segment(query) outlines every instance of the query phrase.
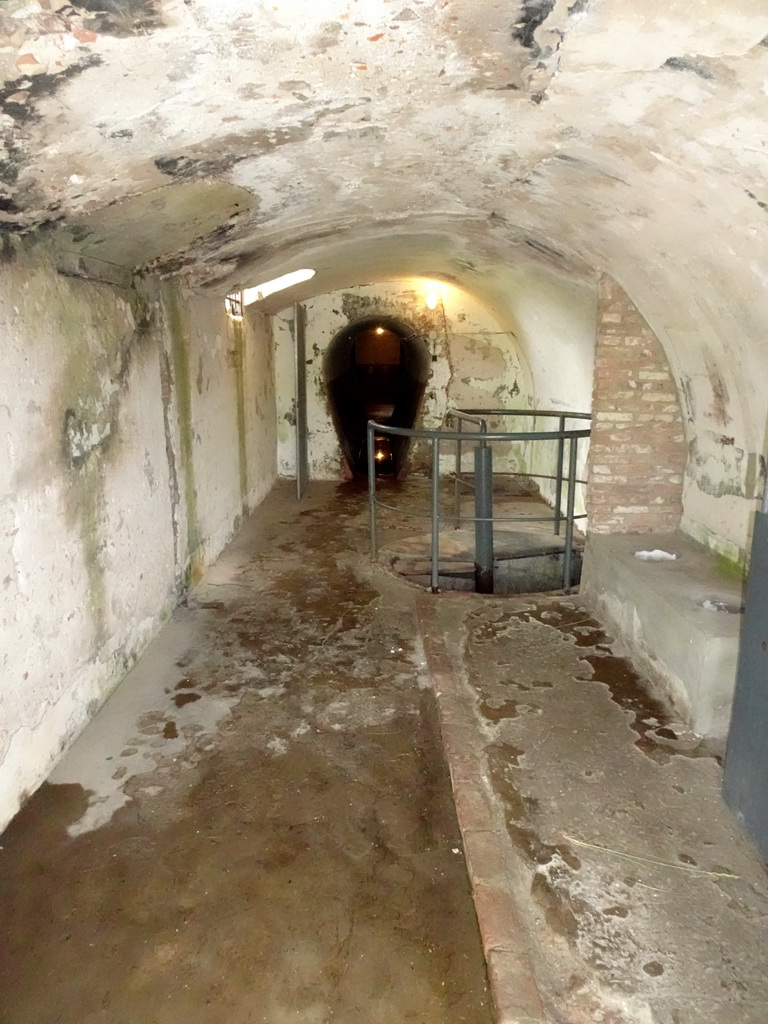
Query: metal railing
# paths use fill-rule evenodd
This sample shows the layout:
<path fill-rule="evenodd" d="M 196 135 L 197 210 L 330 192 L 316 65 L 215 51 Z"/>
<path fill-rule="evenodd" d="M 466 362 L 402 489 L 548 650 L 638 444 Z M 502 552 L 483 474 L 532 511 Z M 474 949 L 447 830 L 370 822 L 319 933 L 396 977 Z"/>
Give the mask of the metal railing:
<path fill-rule="evenodd" d="M 439 591 L 440 524 L 451 519 L 457 527 L 464 521 L 475 523 L 475 565 L 476 589 L 487 593 L 493 590 L 493 523 L 526 522 L 553 522 L 555 535 L 559 535 L 563 518 L 565 522 L 563 558 L 563 590 L 570 593 L 572 579 L 574 522 L 585 515 L 575 513 L 576 486 L 586 482 L 577 478 L 578 441 L 591 435 L 589 429 L 565 430 L 567 419 L 591 419 L 590 414 L 557 411 L 456 409 L 446 413 L 458 423 L 455 430 L 394 427 L 369 421 L 367 428 L 367 452 L 371 557 L 376 559 L 378 550 L 377 509 L 386 509 L 418 518 L 429 518 L 431 526 L 430 558 L 431 562 L 430 582 L 433 593 Z M 536 442 L 557 441 L 557 454 L 554 474 L 539 473 L 531 470 L 503 474 L 555 481 L 555 497 L 552 515 L 545 516 L 493 516 L 493 474 L 491 446 L 496 442 Z M 375 439 L 377 435 L 394 436 L 430 442 L 431 450 L 431 503 L 428 515 L 386 504 L 377 496 Z M 440 513 L 440 461 L 441 445 L 456 444 L 453 517 L 443 517 Z M 527 431 L 501 432 L 488 430 L 488 418 L 506 416 L 529 417 L 556 417 L 558 421 L 558 431 Z M 474 442 L 474 479 L 470 482 L 462 472 L 462 448 L 471 438 Z M 475 497 L 475 516 L 461 515 L 461 487 L 473 489 Z M 463 423 L 473 423 L 478 429 L 472 433 L 463 429 Z M 564 486 L 566 490 L 566 510 L 564 516 L 562 510 Z M 568 448 L 568 468 L 565 476 L 566 444 Z"/>
<path fill-rule="evenodd" d="M 565 447 L 565 423 L 567 419 L 576 419 L 591 420 L 591 414 L 571 412 L 494 409 L 490 410 L 472 409 L 463 410 L 451 409 L 445 413 L 443 424 L 452 419 L 456 420 L 458 432 L 462 432 L 462 422 L 471 422 L 478 425 L 480 434 L 487 434 L 489 417 L 520 416 L 543 417 L 557 418 L 559 422 L 558 429 L 559 436 L 555 475 L 551 475 L 528 472 L 512 472 L 505 475 L 522 476 L 538 479 L 554 479 L 556 483 L 554 503 L 554 533 L 559 536 L 562 518 L 561 509 L 564 478 L 563 474 Z M 457 522 L 461 522 L 460 509 L 461 486 L 472 487 L 473 483 L 463 477 L 461 461 L 462 453 L 462 442 L 458 441 L 456 447 L 455 472 L 455 502 Z M 577 484 L 586 485 L 586 480 L 576 480 Z"/>

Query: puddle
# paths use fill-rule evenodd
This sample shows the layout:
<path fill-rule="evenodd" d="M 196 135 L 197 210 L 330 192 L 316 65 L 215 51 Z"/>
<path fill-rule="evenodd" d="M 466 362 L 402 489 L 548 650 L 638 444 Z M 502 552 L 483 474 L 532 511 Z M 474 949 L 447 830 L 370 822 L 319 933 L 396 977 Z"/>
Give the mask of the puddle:
<path fill-rule="evenodd" d="M 528 707 L 515 700 L 507 700 L 497 706 L 493 704 L 488 700 L 484 700 L 479 707 L 481 713 L 485 719 L 495 724 L 507 719 L 513 719 L 518 717 L 520 707 Z"/>
<path fill-rule="evenodd" d="M 172 700 L 177 708 L 180 708 L 186 705 L 201 700 L 201 695 L 196 693 L 185 692 L 176 695 Z"/>

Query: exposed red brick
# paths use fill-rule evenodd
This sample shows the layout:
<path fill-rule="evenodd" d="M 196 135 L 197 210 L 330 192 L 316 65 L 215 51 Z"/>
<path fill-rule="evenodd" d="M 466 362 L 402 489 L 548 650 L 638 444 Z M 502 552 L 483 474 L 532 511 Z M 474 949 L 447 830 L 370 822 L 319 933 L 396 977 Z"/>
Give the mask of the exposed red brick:
<path fill-rule="evenodd" d="M 681 514 L 682 476 L 687 451 L 676 385 L 661 344 L 633 302 L 615 281 L 605 275 L 600 282 L 593 402 L 593 414 L 587 502 L 590 530 L 599 533 L 670 531 L 678 528 Z"/>

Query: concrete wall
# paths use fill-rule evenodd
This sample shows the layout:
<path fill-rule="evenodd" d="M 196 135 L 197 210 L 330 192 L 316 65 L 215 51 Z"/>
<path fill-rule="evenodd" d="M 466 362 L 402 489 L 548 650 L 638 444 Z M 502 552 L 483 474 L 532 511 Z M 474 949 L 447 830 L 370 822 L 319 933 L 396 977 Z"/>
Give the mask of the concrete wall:
<path fill-rule="evenodd" d="M 258 503 L 275 476 L 274 394 L 268 325 L 254 320 L 235 335 L 219 301 L 179 295 L 169 288 L 141 298 L 135 291 L 57 275 L 40 250 L 5 263 L 0 294 L 0 425 L 4 450 L 0 468 L 0 823 L 1 829 L 114 687 L 172 609 L 183 587 L 223 548 L 244 510 Z"/>
<path fill-rule="evenodd" d="M 535 408 L 542 410 L 590 412 L 592 403 L 596 326 L 597 288 L 592 280 L 584 281 L 518 258 L 509 265 L 484 275 L 482 285 L 492 311 L 502 325 L 511 327 L 530 371 Z M 525 447 L 524 464 L 531 473 L 551 474 L 556 458 L 556 442 L 536 442 Z M 586 479 L 589 441 L 578 441 L 578 479 Z M 553 504 L 555 491 L 554 483 L 541 478 L 538 483 L 543 496 Z M 580 516 L 585 510 L 585 491 L 580 485 L 576 494 L 576 511 Z M 536 420 L 536 430 L 557 429 L 557 421 L 543 418 Z M 581 429 L 590 425 L 583 420 L 566 419 L 566 429 Z"/>
<path fill-rule="evenodd" d="M 425 395 L 420 425 L 438 428 L 448 407 L 555 409 L 584 412 L 590 411 L 595 337 L 596 295 L 595 287 L 522 262 L 494 281 L 486 302 L 446 283 L 436 286 L 443 304 L 432 312 L 425 307 L 425 295 L 436 283 L 416 278 L 342 290 L 307 300 L 309 454 L 311 475 L 317 479 L 342 479 L 345 467 L 328 408 L 323 377 L 323 356 L 334 334 L 356 319 L 376 312 L 400 317 L 420 330 L 437 357 Z M 281 476 L 295 476 L 294 382 L 292 312 L 289 307 L 274 317 L 278 406 L 278 463 Z M 556 442 L 521 442 L 494 448 L 494 467 L 527 473 L 553 474 L 556 461 Z M 492 430 L 557 430 L 557 419 L 513 417 L 491 423 Z M 428 451 L 416 445 L 410 465 L 420 472 L 428 467 Z M 589 443 L 579 442 L 578 477 L 585 478 Z M 554 482 L 540 478 L 537 483 L 544 498 L 554 501 Z M 447 473 L 453 469 L 453 449 L 446 452 L 441 465 Z M 584 512 L 584 490 L 579 486 L 576 498 L 577 515 Z M 584 421 L 568 420 L 566 425 L 570 430 L 589 426 Z M 466 451 L 464 467 L 471 471 L 472 452 Z"/>
<path fill-rule="evenodd" d="M 323 372 L 323 356 L 333 336 L 356 319 L 376 313 L 398 316 L 418 329 L 436 356 L 427 388 L 420 422 L 427 427 L 439 427 L 449 406 L 552 408 L 563 389 L 559 384 L 559 370 L 551 370 L 554 390 L 549 387 L 542 372 L 542 390 L 535 394 L 523 345 L 536 353 L 539 363 L 562 364 L 565 351 L 581 353 L 581 334 L 590 336 L 587 358 L 580 361 L 574 383 L 585 377 L 586 387 L 571 389 L 569 408 L 588 408 L 591 376 L 591 347 L 594 337 L 594 303 L 587 303 L 581 316 L 571 318 L 570 327 L 556 317 L 562 305 L 543 306 L 536 312 L 528 303 L 520 325 L 508 315 L 505 322 L 466 292 L 442 283 L 439 287 L 443 305 L 430 312 L 423 301 L 430 283 L 418 279 L 351 288 L 307 300 L 309 450 L 311 474 L 316 479 L 338 479 L 344 475 L 343 461 L 327 405 Z M 294 384 L 292 310 L 287 308 L 274 318 L 278 407 L 278 465 L 281 476 L 295 475 Z M 511 464 L 524 469 L 533 463 L 529 446 L 520 444 L 509 455 Z M 515 419 L 506 421 L 510 429 L 527 429 L 529 422 Z M 540 420 L 538 429 L 546 429 L 546 421 Z"/>

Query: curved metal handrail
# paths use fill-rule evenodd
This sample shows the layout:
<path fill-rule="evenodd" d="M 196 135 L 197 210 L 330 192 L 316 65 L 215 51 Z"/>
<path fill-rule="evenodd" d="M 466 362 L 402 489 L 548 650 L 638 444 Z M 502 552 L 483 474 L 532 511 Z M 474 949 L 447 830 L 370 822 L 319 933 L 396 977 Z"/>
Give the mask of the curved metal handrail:
<path fill-rule="evenodd" d="M 470 408 L 455 410 L 463 414 L 468 414 L 476 416 L 503 416 L 507 415 L 537 417 L 536 416 L 573 418 L 578 419 L 592 419 L 592 413 L 578 412 L 559 410 L 523 409 L 481 409 Z"/>
<path fill-rule="evenodd" d="M 487 433 L 487 420 L 479 415 L 465 412 L 457 409 L 448 409 L 443 418 L 443 426 L 449 418 L 451 418 L 459 421 L 459 424 L 464 421 L 474 423 L 480 427 L 480 433 Z"/>
<path fill-rule="evenodd" d="M 369 428 L 373 427 L 376 434 L 383 434 L 438 441 L 467 441 L 468 435 L 462 432 L 437 430 L 422 428 L 405 428 L 382 424 L 371 420 L 367 422 Z M 488 441 L 523 440 L 553 440 L 563 437 L 567 439 L 586 437 L 590 436 L 591 431 L 587 428 L 582 430 L 527 432 L 489 432 L 483 435 L 483 440 Z"/>
<path fill-rule="evenodd" d="M 439 514 L 440 442 L 455 442 L 457 446 L 456 456 L 455 491 L 457 507 L 455 522 L 460 525 L 460 483 L 468 484 L 461 479 L 461 444 L 472 437 L 477 440 L 479 454 L 494 442 L 556 440 L 558 444 L 555 503 L 553 517 L 494 517 L 488 483 L 488 493 L 482 500 L 476 495 L 476 515 L 463 517 L 476 524 L 476 562 L 479 561 L 480 527 L 484 529 L 486 552 L 489 545 L 492 574 L 492 522 L 555 522 L 555 535 L 560 533 L 564 456 L 565 442 L 569 441 L 568 489 L 563 567 L 565 592 L 570 592 L 574 521 L 586 515 L 575 515 L 574 500 L 577 481 L 576 470 L 578 440 L 590 437 L 590 429 L 565 429 L 566 419 L 591 419 L 591 414 L 552 410 L 466 409 L 451 409 L 446 412 L 443 422 L 450 416 L 458 421 L 458 430 L 397 427 L 369 420 L 367 426 L 369 505 L 372 558 L 377 555 L 376 508 L 384 508 L 418 518 L 430 518 L 432 525 L 431 550 L 431 589 L 438 592 L 439 568 L 439 526 L 446 519 Z M 432 492 L 431 509 L 428 516 L 381 502 L 376 496 L 375 438 L 376 434 L 430 441 L 432 449 Z M 555 431 L 488 431 L 487 416 L 558 417 L 560 430 Z M 462 431 L 462 422 L 471 422 L 480 428 L 476 434 Z M 531 478 L 554 479 L 550 475 L 527 473 Z M 487 506 L 487 514 L 479 514 L 483 501 Z M 490 463 L 491 454 L 488 449 L 485 453 Z"/>

